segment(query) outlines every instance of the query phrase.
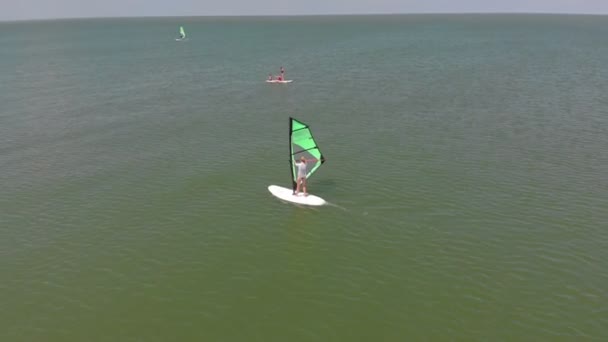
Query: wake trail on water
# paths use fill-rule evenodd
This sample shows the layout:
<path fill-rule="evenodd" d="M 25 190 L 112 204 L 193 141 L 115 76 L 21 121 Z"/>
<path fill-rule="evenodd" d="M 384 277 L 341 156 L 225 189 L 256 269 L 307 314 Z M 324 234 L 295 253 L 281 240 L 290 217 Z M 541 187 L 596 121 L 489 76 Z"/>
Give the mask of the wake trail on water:
<path fill-rule="evenodd" d="M 336 204 L 329 202 L 326 201 L 326 204 L 329 206 L 335 207 L 343 210 L 344 211 L 348 212 L 350 211 L 346 208 Z"/>
<path fill-rule="evenodd" d="M 334 207 L 346 212 L 362 216 L 368 216 L 371 212 L 372 214 L 375 212 L 374 209 L 379 209 L 373 207 L 369 208 L 365 208 L 365 210 L 354 212 L 347 208 L 337 204 L 326 201 L 326 206 Z M 380 209 L 384 209 L 389 208 L 393 209 L 396 207 L 384 207 Z"/>

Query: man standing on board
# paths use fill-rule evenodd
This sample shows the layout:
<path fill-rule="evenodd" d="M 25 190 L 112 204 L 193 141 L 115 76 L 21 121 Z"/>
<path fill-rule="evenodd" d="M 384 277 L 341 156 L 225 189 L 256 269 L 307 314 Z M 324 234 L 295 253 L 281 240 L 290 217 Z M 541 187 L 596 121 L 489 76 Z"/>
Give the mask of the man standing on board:
<path fill-rule="evenodd" d="M 297 195 L 300 191 L 300 183 L 302 185 L 304 196 L 308 196 L 307 189 L 306 179 L 307 171 L 307 163 L 308 161 L 316 163 L 317 159 L 306 159 L 303 155 L 298 163 L 296 160 L 297 174 L 296 188 L 292 195 Z"/>

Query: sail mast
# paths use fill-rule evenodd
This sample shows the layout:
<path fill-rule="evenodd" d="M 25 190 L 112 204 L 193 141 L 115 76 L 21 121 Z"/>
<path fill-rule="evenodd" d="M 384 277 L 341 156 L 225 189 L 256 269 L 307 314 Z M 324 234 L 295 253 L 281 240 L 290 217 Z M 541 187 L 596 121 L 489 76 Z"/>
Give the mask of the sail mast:
<path fill-rule="evenodd" d="M 293 154 L 293 146 L 292 139 L 293 123 L 294 119 L 290 117 L 289 120 L 289 159 L 291 176 L 292 184 L 292 188 L 295 192 L 297 186 L 296 181 L 295 167 L 294 163 Z"/>

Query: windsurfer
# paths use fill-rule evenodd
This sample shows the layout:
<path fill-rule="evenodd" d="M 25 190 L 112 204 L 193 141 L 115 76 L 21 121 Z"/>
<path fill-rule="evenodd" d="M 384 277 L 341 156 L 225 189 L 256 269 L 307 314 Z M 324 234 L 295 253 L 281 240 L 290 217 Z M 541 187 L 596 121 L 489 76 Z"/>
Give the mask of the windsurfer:
<path fill-rule="evenodd" d="M 313 162 L 318 160 L 316 159 L 306 159 L 303 155 L 298 163 L 296 161 L 296 166 L 298 171 L 297 176 L 296 188 L 293 195 L 297 195 L 300 191 L 300 185 L 302 185 L 302 189 L 305 197 L 308 195 L 307 190 L 306 176 L 307 172 L 307 162 Z"/>

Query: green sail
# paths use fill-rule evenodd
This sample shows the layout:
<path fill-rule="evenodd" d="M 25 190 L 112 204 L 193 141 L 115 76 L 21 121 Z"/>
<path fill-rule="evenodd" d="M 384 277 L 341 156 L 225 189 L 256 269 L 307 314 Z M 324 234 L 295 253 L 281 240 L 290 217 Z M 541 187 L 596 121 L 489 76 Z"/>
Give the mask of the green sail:
<path fill-rule="evenodd" d="M 317 171 L 320 166 L 325 162 L 324 158 L 312 135 L 310 128 L 307 124 L 290 117 L 289 131 L 290 159 L 290 163 L 293 189 L 294 187 L 295 190 L 297 178 L 297 166 L 295 161 L 300 159 L 303 155 L 308 160 L 314 159 L 316 161 L 307 162 L 307 178 Z"/>
<path fill-rule="evenodd" d="M 181 25 L 180 28 L 180 32 L 181 38 L 185 38 L 186 36 L 184 29 Z"/>

